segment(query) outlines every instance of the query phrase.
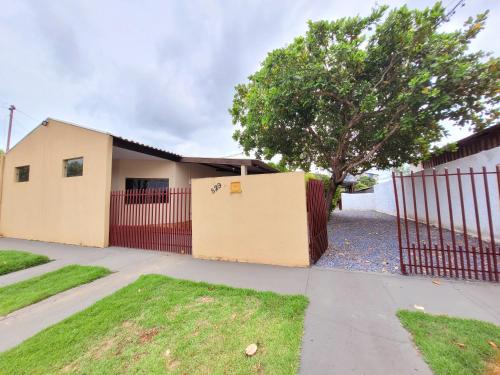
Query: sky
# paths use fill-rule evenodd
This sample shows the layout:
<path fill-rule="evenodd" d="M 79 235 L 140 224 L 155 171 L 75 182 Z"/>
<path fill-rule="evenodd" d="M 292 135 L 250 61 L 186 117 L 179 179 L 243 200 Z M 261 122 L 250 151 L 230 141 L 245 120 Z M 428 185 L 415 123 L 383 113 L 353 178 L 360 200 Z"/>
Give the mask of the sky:
<path fill-rule="evenodd" d="M 376 2 L 357 0 L 308 0 L 186 1 L 78 0 L 70 1 L 13 1 L 1 0 L 0 20 L 0 149 L 5 148 L 8 120 L 8 105 L 13 104 L 19 109 L 14 114 L 13 145 L 48 116 L 111 133 L 188 156 L 229 156 L 241 153 L 241 147 L 231 138 L 234 130 L 228 110 L 231 105 L 235 85 L 246 82 L 247 77 L 258 69 L 261 62 L 271 50 L 282 47 L 306 31 L 308 20 L 333 19 L 346 16 L 367 15 Z M 485 29 L 470 48 L 490 51 L 498 56 L 500 48 L 498 28 L 493 21 L 500 18 L 500 0 L 466 0 L 466 6 L 459 9 L 446 28 L 453 29 L 460 27 L 468 16 L 490 9 L 489 21 Z M 377 1 L 392 6 L 424 7 L 433 1 Z M 451 128 L 450 142 L 467 136 L 467 131 Z M 444 0 L 445 5 L 454 4 L 457 0 Z"/>

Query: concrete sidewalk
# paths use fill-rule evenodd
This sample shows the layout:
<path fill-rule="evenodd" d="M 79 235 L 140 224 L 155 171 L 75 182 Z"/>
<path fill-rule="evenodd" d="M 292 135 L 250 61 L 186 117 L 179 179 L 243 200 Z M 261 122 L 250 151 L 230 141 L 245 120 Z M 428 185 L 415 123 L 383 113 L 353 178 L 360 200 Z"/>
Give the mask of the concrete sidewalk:
<path fill-rule="evenodd" d="M 442 280 L 439 286 L 432 283 L 432 279 L 323 269 L 317 268 L 303 269 L 199 260 L 186 256 L 140 250 L 114 248 L 100 249 L 0 238 L 0 249 L 19 249 L 47 255 L 55 262 L 0 277 L 0 285 L 6 285 L 64 265 L 73 263 L 103 265 L 116 272 L 112 275 L 89 284 L 72 289 L 41 302 L 17 311 L 0 320 L 0 351 L 7 350 L 43 329 L 88 306 L 133 281 L 141 274 L 158 273 L 180 278 L 290 294 L 306 294 L 311 301 L 306 315 L 302 354 L 301 374 L 432 374 L 413 346 L 409 335 L 400 325 L 394 313 L 400 308 L 413 309 L 414 304 L 425 306 L 426 312 L 480 319 L 500 324 L 500 286 L 496 284 Z"/>

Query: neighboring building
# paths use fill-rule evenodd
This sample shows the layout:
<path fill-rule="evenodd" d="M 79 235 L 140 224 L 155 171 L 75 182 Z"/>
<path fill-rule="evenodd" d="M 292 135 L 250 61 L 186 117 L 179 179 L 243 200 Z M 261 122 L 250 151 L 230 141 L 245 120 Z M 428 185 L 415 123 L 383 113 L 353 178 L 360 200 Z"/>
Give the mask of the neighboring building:
<path fill-rule="evenodd" d="M 344 187 L 345 191 L 349 193 L 350 193 L 354 192 L 354 188 L 357 182 L 357 178 L 350 174 L 347 174 L 342 183 L 341 186 Z"/>
<path fill-rule="evenodd" d="M 457 149 L 454 151 L 447 151 L 433 155 L 432 157 L 422 163 L 424 169 L 437 168 L 442 168 L 458 166 L 472 167 L 483 166 L 490 167 L 494 169 L 496 165 L 500 163 L 499 157 L 500 149 L 500 124 L 497 124 L 462 139 L 457 142 Z"/>
<path fill-rule="evenodd" d="M 110 194 L 112 190 L 122 190 L 151 188 L 164 189 L 171 187 L 189 187 L 193 178 L 270 173 L 278 172 L 261 161 L 250 159 L 208 158 L 187 157 L 142 144 L 107 133 L 86 128 L 70 123 L 49 118 L 31 132 L 0 158 L 1 197 L 0 202 L 0 234 L 9 237 L 101 247 L 108 246 L 109 228 Z"/>
<path fill-rule="evenodd" d="M 373 170 L 369 170 L 361 174 L 360 176 L 365 176 L 371 178 L 375 180 L 378 180 L 379 176 L 379 173 Z"/>

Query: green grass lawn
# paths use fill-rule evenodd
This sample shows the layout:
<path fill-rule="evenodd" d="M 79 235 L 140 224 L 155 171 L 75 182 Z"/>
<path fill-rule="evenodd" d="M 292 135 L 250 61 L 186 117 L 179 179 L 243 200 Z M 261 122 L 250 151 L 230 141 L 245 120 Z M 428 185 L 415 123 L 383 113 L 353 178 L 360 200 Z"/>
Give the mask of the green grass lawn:
<path fill-rule="evenodd" d="M 180 280 L 158 275 L 147 275 L 81 312 L 43 331 L 9 351 L 0 354 L 0 374 L 45 374 L 49 373 L 112 374 L 134 373 L 147 374 L 294 374 L 298 371 L 304 315 L 308 302 L 305 296 L 284 296 L 269 292 L 261 292 Z M 258 346 L 256 354 L 250 358 L 245 355 L 245 347 L 255 342 Z"/>
<path fill-rule="evenodd" d="M 47 257 L 42 255 L 34 254 L 22 251 L 8 250 L 0 250 L 0 275 L 3 275 L 12 272 L 24 269 L 49 262 L 51 260 Z"/>
<path fill-rule="evenodd" d="M 412 335 L 416 345 L 433 371 L 437 375 L 464 375 L 497 374 L 493 369 L 494 364 L 500 365 L 500 350 L 493 346 L 500 346 L 500 327 L 489 323 L 475 320 L 461 319 L 444 316 L 434 316 L 421 312 L 399 311 L 398 316 L 403 325 Z"/>
<path fill-rule="evenodd" d="M 0 288 L 0 316 L 6 315 L 10 312 L 37 302 L 61 292 L 79 285 L 87 283 L 111 273 L 108 269 L 102 267 L 70 265 L 54 271 Z"/>

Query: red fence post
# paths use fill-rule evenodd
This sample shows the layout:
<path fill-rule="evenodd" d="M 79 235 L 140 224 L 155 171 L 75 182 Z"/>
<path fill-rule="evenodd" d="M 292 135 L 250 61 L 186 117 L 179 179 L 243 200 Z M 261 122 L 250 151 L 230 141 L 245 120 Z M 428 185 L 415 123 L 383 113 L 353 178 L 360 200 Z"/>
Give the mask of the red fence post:
<path fill-rule="evenodd" d="M 407 247 L 406 247 L 408 255 L 408 267 L 411 274 L 412 271 L 412 258 L 410 246 L 410 240 L 408 224 L 408 218 L 406 206 L 406 195 L 404 185 L 404 177 L 402 171 L 399 176 L 400 180 L 403 205 L 404 223 L 406 238 L 406 243 Z"/>
<path fill-rule="evenodd" d="M 471 185 L 473 196 L 476 223 L 478 242 L 479 252 L 481 264 L 482 277 L 484 281 L 486 279 L 485 272 L 484 255 L 483 250 L 483 246 L 481 230 L 480 223 L 478 206 L 477 201 L 477 196 L 475 184 L 475 180 L 474 176 L 475 174 L 472 166 L 470 169 Z"/>
<path fill-rule="evenodd" d="M 328 246 L 327 223 L 327 207 L 324 195 L 323 181 L 313 180 L 308 180 L 306 187 L 306 202 L 308 226 L 309 248 L 310 262 L 315 263 L 326 250 Z"/>
<path fill-rule="evenodd" d="M 468 271 L 468 277 L 471 278 L 470 262 L 469 253 L 468 235 L 467 230 L 467 222 L 465 212 L 464 198 L 463 194 L 462 181 L 462 176 L 460 168 L 457 168 L 457 175 L 459 191 L 461 211 L 462 217 L 462 221 L 464 241 L 466 256 L 466 263 Z M 461 258 L 463 255 L 461 249 L 460 251 Z M 462 258 L 462 268 L 464 267 Z"/>
<path fill-rule="evenodd" d="M 433 175 L 434 189 L 436 205 L 438 224 L 440 243 L 441 248 L 444 249 L 444 242 L 442 228 L 441 216 L 440 207 L 440 203 L 438 190 L 437 177 L 436 171 L 437 170 L 433 169 Z M 443 262 L 443 267 L 444 265 L 444 260 Z"/>
<path fill-rule="evenodd" d="M 450 221 L 450 225 L 452 241 L 453 258 L 455 267 L 455 276 L 457 276 L 456 271 L 457 273 L 457 257 L 456 238 L 454 226 L 453 210 L 452 205 L 450 188 L 449 177 L 448 169 L 446 167 L 445 172 L 445 178 L 447 195 L 448 203 L 448 208 Z"/>
<path fill-rule="evenodd" d="M 396 180 L 396 176 L 395 172 L 392 172 L 393 186 L 395 198 L 395 203 L 397 216 L 396 218 L 399 249 L 400 257 L 400 265 L 401 271 L 403 274 L 407 274 L 406 267 L 403 256 L 402 236 L 401 229 L 401 219 L 400 214 L 398 194 Z"/>
<path fill-rule="evenodd" d="M 424 203 L 426 222 L 426 226 L 428 241 L 429 251 L 433 250 L 432 249 L 432 240 L 430 228 L 429 217 L 428 203 L 427 192 L 426 183 L 425 176 L 426 178 L 425 171 L 426 170 L 422 171 L 422 179 L 424 199 Z M 432 252 L 431 254 L 431 260 L 432 258 Z"/>
<path fill-rule="evenodd" d="M 414 180 L 414 174 L 412 170 L 410 174 L 413 200 L 414 212 L 414 218 L 415 224 L 416 236 L 417 246 L 420 252 L 420 243 L 419 226 L 419 222 L 417 208 L 416 196 Z"/>
<path fill-rule="evenodd" d="M 490 254 L 488 254 L 488 268 L 490 280 L 492 280 L 493 275 L 495 280 L 495 281 L 499 281 L 498 278 L 498 267 L 496 259 L 496 250 L 494 232 L 493 227 L 492 216 L 489 191 L 487 174 L 485 166 L 482 170 L 484 183 L 485 192 L 486 204 L 488 216 L 488 221 L 490 236 L 491 247 L 492 253 L 490 259 Z M 493 267 L 491 266 L 493 262 Z M 492 274 L 494 271 L 494 275 Z"/>

